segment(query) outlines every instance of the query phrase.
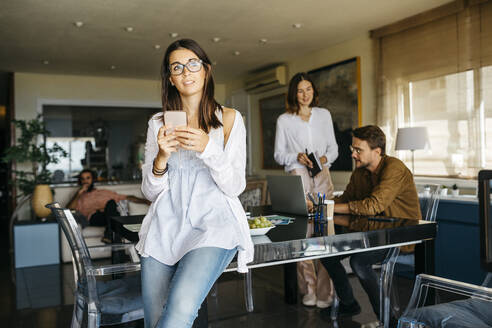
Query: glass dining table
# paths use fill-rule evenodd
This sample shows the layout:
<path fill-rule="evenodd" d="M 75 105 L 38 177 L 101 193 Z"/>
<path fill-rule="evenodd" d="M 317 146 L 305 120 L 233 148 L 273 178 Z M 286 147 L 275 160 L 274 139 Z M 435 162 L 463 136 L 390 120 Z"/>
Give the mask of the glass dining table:
<path fill-rule="evenodd" d="M 252 237 L 255 247 L 254 260 L 248 264 L 248 269 L 276 265 L 283 265 L 284 275 L 285 301 L 290 304 L 295 304 L 297 300 L 297 285 L 296 262 L 312 259 L 357 253 L 400 246 L 402 250 L 415 250 L 415 274 L 423 273 L 434 274 L 434 240 L 437 230 L 436 223 L 422 220 L 403 219 L 382 217 L 372 217 L 345 215 L 334 215 L 335 234 L 328 234 L 328 222 L 315 219 L 311 217 L 278 213 L 272 213 L 270 206 L 263 206 L 250 209 L 252 217 L 263 215 L 278 214 L 292 218 L 291 223 L 276 226 L 264 235 Z M 138 231 L 144 216 L 121 216 L 111 218 L 111 226 L 115 241 L 119 241 L 124 238 L 132 242 L 138 242 Z M 234 260 L 225 271 L 237 271 L 237 264 Z M 247 288 L 251 289 L 251 280 Z"/>

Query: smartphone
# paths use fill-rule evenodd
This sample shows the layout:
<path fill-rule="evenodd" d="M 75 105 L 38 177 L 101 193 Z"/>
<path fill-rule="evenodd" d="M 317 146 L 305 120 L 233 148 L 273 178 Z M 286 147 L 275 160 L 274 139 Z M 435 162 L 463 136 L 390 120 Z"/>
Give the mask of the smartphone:
<path fill-rule="evenodd" d="M 167 133 L 174 131 L 174 128 L 180 126 L 187 126 L 187 116 L 185 111 L 167 111 L 165 112 L 164 113 L 164 121 L 165 125 L 169 128 L 166 130 L 166 134 Z"/>

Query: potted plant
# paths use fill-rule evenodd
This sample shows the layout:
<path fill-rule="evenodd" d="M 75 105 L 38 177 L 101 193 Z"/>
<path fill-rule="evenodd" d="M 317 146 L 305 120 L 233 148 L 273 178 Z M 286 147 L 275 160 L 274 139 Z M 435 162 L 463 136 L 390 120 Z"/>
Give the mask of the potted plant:
<path fill-rule="evenodd" d="M 9 182 L 15 186 L 20 192 L 16 198 L 20 198 L 18 206 L 33 196 L 36 186 L 42 186 L 37 189 L 39 189 L 41 201 L 49 199 L 48 193 L 52 193 L 48 186 L 51 181 L 51 172 L 47 170 L 47 165 L 51 163 L 58 163 L 60 158 L 68 156 L 68 153 L 56 143 L 52 146 L 48 148 L 46 144 L 46 139 L 50 132 L 46 129 L 41 114 L 34 119 L 30 120 L 13 120 L 12 123 L 20 131 L 20 135 L 17 140 L 16 144 L 6 149 L 1 160 L 5 162 L 15 162 L 17 166 L 15 170 L 12 170 L 13 175 Z M 18 168 L 20 163 L 25 163 L 29 165 L 22 167 L 26 169 Z M 47 215 L 40 215 L 47 212 L 35 213 L 41 217 Z M 43 210 L 44 205 L 35 207 Z"/>
<path fill-rule="evenodd" d="M 453 196 L 455 196 L 455 197 L 459 195 L 459 189 L 457 185 L 458 184 L 453 184 L 451 191 Z"/>
<path fill-rule="evenodd" d="M 446 185 L 442 185 L 441 188 L 440 195 L 443 196 L 447 196 L 448 191 L 448 187 Z"/>

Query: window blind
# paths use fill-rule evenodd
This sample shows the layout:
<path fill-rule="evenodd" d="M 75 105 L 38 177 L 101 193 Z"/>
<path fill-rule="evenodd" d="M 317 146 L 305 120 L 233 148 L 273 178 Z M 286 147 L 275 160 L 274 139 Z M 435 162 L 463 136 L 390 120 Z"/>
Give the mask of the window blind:
<path fill-rule="evenodd" d="M 450 14 L 439 16 L 434 19 L 378 37 L 379 51 L 378 123 L 387 134 L 387 150 L 389 154 L 396 155 L 409 164 L 411 154 L 404 151 L 395 152 L 394 147 L 396 132 L 399 127 L 418 126 L 427 126 L 429 134 L 430 149 L 415 152 L 415 174 L 433 176 L 474 177 L 479 169 L 492 166 L 492 53 L 492 1 L 464 1 L 462 8 Z"/>

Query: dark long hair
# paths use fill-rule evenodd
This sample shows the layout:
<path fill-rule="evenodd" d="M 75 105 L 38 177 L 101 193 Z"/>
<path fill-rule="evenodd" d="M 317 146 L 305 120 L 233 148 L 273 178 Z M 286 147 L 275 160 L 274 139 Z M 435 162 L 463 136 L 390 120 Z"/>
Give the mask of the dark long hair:
<path fill-rule="evenodd" d="M 317 88 L 312 80 L 306 72 L 299 72 L 292 77 L 289 83 L 289 87 L 286 102 L 286 112 L 294 114 L 298 114 L 300 108 L 298 103 L 297 96 L 298 84 L 304 80 L 310 82 L 313 90 L 313 99 L 309 107 L 318 106 L 318 97 L 319 99 Z"/>
<path fill-rule="evenodd" d="M 216 109 L 222 110 L 221 105 L 214 99 L 214 82 L 211 70 L 211 62 L 204 50 L 199 45 L 196 41 L 189 39 L 180 39 L 169 45 L 164 56 L 161 69 L 162 85 L 162 102 L 163 112 L 170 111 L 183 110 L 180 94 L 176 87 L 171 85 L 170 78 L 170 68 L 169 64 L 170 54 L 174 51 L 180 49 L 188 49 L 197 55 L 202 61 L 205 72 L 205 76 L 204 87 L 199 107 L 198 119 L 199 127 L 208 133 L 211 128 L 217 128 L 223 125 L 215 115 Z"/>

